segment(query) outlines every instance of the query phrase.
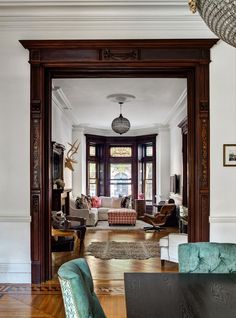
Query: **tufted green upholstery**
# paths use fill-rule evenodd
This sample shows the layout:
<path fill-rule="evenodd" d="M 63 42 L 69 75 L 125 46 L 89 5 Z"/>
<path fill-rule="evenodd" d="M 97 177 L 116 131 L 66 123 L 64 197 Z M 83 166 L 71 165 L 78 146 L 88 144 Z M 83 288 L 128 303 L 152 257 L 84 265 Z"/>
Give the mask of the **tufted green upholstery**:
<path fill-rule="evenodd" d="M 65 263 L 59 268 L 58 273 L 59 279 L 61 286 L 62 292 L 66 315 L 67 318 L 106 318 L 105 314 L 94 291 L 93 281 L 90 270 L 87 263 L 85 259 L 79 258 L 80 259 L 75 259 Z"/>
<path fill-rule="evenodd" d="M 187 273 L 236 273 L 236 244 L 226 243 L 215 243 L 201 242 L 199 243 L 188 243 L 179 245 L 178 249 L 179 257 L 179 271 Z"/>

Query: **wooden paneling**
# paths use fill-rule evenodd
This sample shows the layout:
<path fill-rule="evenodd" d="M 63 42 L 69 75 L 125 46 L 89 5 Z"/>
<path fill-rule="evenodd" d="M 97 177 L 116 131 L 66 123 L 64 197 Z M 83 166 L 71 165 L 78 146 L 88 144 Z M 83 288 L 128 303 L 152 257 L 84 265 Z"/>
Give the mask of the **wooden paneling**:
<path fill-rule="evenodd" d="M 69 77 L 96 77 L 178 77 L 187 78 L 188 86 L 188 130 L 189 137 L 188 141 L 189 185 L 189 209 L 190 213 L 189 240 L 194 241 L 208 240 L 209 236 L 209 120 L 209 76 L 210 48 L 218 41 L 214 39 L 170 39 L 166 40 L 71 40 L 24 40 L 19 42 L 30 51 L 31 77 L 31 205 L 32 225 L 31 229 L 32 265 L 32 282 L 42 282 L 50 277 L 49 262 L 49 252 L 48 243 L 50 228 L 50 220 L 49 215 L 51 200 L 51 194 L 50 190 L 51 180 L 49 163 L 51 118 L 51 77 Z M 38 196 L 38 209 L 33 208 L 32 202 L 35 195 Z"/>

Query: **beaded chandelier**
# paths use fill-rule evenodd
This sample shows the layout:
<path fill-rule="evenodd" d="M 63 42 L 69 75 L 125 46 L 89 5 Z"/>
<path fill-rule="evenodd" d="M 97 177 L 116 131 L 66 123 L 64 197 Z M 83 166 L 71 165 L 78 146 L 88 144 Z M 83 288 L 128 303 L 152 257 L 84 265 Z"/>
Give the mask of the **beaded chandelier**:
<path fill-rule="evenodd" d="M 130 128 L 130 122 L 127 118 L 123 117 L 122 112 L 122 104 L 123 106 L 124 102 L 127 102 L 135 98 L 135 96 L 127 94 L 113 94 L 108 96 L 107 97 L 107 98 L 115 102 L 119 103 L 120 107 L 120 113 L 119 117 L 115 118 L 112 122 L 111 126 L 113 131 L 121 135 L 122 134 L 126 133 Z"/>
<path fill-rule="evenodd" d="M 198 11 L 204 21 L 207 25 L 218 37 L 232 46 L 236 47 L 236 0 L 189 0 L 189 5 L 192 12 L 194 13 Z"/>

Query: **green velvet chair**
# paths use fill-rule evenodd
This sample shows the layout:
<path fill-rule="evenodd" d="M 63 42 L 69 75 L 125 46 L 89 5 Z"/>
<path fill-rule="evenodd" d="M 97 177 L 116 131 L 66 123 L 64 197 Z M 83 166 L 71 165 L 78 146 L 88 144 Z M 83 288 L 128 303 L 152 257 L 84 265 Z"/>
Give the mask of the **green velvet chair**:
<path fill-rule="evenodd" d="M 192 243 L 180 244 L 178 248 L 179 260 L 179 272 L 190 273 L 236 273 L 236 244 L 226 243 L 217 243 L 201 242 L 199 243 Z"/>
<path fill-rule="evenodd" d="M 58 276 L 60 283 L 62 292 L 66 315 L 67 318 L 106 318 L 105 314 L 94 291 L 93 281 L 89 267 L 85 259 L 79 258 L 67 262 L 62 265 L 61 266 L 58 271 Z"/>

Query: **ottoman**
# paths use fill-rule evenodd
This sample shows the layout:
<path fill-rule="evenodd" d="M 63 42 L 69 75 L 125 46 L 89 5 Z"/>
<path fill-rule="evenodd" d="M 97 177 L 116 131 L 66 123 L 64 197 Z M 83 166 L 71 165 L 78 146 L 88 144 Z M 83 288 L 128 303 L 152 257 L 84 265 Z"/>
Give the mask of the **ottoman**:
<path fill-rule="evenodd" d="M 108 214 L 108 221 L 109 225 L 116 224 L 128 224 L 135 225 L 136 223 L 137 214 L 135 210 L 131 209 L 122 208 L 120 209 L 109 209 Z"/>

